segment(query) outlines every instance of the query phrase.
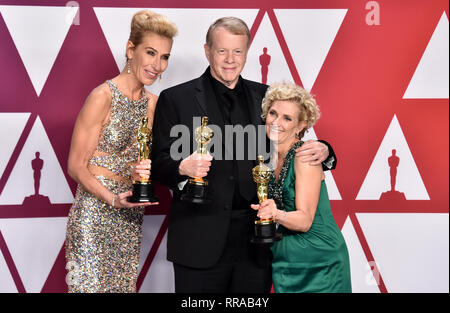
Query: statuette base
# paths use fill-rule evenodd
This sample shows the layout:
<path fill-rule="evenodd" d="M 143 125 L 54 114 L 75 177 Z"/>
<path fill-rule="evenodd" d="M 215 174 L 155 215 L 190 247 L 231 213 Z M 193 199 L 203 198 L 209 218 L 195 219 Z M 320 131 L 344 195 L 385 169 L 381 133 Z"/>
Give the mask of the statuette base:
<path fill-rule="evenodd" d="M 204 182 L 204 184 L 200 184 L 197 182 L 194 183 L 188 182 L 185 187 L 184 192 L 181 197 L 181 200 L 185 202 L 197 204 L 208 204 L 212 203 L 212 200 L 206 197 L 207 191 L 207 182 Z"/>
<path fill-rule="evenodd" d="M 258 221 L 255 221 L 254 234 L 250 241 L 253 243 L 259 244 L 272 243 L 278 241 L 282 238 L 282 234 L 276 232 L 276 225 L 274 222 L 268 223 L 258 223 Z"/>
<path fill-rule="evenodd" d="M 128 202 L 135 203 L 155 202 L 159 202 L 159 198 L 158 197 L 154 195 L 153 186 L 150 182 L 134 182 L 132 191 L 133 195 L 127 198 Z"/>

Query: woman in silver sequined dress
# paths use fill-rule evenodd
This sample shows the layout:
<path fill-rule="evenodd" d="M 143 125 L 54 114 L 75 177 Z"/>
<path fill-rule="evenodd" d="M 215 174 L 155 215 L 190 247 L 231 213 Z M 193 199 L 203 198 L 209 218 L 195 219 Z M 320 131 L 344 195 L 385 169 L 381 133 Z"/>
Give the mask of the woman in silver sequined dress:
<path fill-rule="evenodd" d="M 139 11 L 132 17 L 130 37 L 126 47 L 127 64 L 119 75 L 94 89 L 87 99 L 77 119 L 74 129 L 68 163 L 69 175 L 78 182 L 76 196 L 68 218 L 66 242 L 66 257 L 68 273 L 66 280 L 70 292 L 136 292 L 142 226 L 144 210 L 143 205 L 152 205 L 152 203 L 134 204 L 126 200 L 131 194 L 132 180 L 150 177 L 150 160 L 138 162 L 138 145 L 136 135 L 142 117 L 147 115 L 149 128 L 152 124 L 157 97 L 146 90 L 143 85 L 152 85 L 167 67 L 173 39 L 177 31 L 176 26 L 163 16 L 149 11 Z"/>

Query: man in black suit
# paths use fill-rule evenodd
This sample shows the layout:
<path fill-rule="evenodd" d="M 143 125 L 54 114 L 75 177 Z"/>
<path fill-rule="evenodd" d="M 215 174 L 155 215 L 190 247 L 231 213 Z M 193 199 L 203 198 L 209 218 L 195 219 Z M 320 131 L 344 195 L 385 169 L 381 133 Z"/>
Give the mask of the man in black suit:
<path fill-rule="evenodd" d="M 234 158 L 232 160 L 207 157 L 199 160 L 192 155 L 182 160 L 175 160 L 171 154 L 171 145 L 180 138 L 170 136 L 171 129 L 177 125 L 185 125 L 189 130 L 191 139 L 194 133 L 193 118 L 208 117 L 210 123 L 220 128 L 221 134 L 225 134 L 225 125 L 261 125 L 261 105 L 267 86 L 259 83 L 243 79 L 240 75 L 244 67 L 251 39 L 247 24 L 238 18 L 229 17 L 218 20 L 209 27 L 205 47 L 205 53 L 210 65 L 199 78 L 162 91 L 159 97 L 155 113 L 153 129 L 152 179 L 172 188 L 173 196 L 168 233 L 167 258 L 174 263 L 175 292 L 208 292 L 212 293 L 231 292 L 270 292 L 271 284 L 271 255 L 269 246 L 249 243 L 256 213 L 251 209 L 250 204 L 257 203 L 256 186 L 252 178 L 251 170 L 256 164 L 254 155 L 242 160 L 236 160 L 236 149 L 232 149 Z M 211 204 L 192 204 L 181 201 L 182 187 L 189 177 L 205 177 L 209 180 L 208 197 L 213 200 Z M 326 160 L 329 168 L 335 168 L 335 156 L 328 144 L 315 141 L 303 145 L 297 155 L 307 162 L 320 163 Z M 223 150 L 230 151 L 222 139 Z"/>

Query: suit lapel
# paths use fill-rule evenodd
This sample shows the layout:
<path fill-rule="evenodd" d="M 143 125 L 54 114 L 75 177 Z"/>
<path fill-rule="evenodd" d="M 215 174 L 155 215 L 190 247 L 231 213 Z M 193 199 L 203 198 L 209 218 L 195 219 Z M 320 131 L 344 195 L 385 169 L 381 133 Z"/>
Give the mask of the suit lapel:
<path fill-rule="evenodd" d="M 209 120 L 209 124 L 218 126 L 222 130 L 222 134 L 225 134 L 225 126 L 221 111 L 214 92 L 213 87 L 208 77 L 206 71 L 198 80 L 196 87 L 196 92 L 195 96 L 198 103 L 199 111 L 204 116 L 208 116 Z M 244 79 L 243 81 L 249 109 L 250 120 L 257 130 L 259 125 L 262 125 L 261 114 L 261 105 L 263 97 L 260 90 L 253 87 Z M 209 66 L 207 70 L 209 72 Z"/>
<path fill-rule="evenodd" d="M 208 78 L 204 73 L 199 79 L 196 88 L 196 98 L 201 112 L 206 116 L 208 116 L 209 124 L 213 124 L 219 126 L 224 131 L 224 123 L 220 109 L 217 103 L 217 100 L 210 82 Z"/>
<path fill-rule="evenodd" d="M 264 132 L 263 136 L 266 138 L 265 142 L 266 144 L 264 148 L 259 146 L 259 139 L 257 144 L 259 149 L 265 149 L 265 151 L 272 151 L 271 146 L 270 140 L 266 137 L 264 128 L 261 129 L 257 127 L 264 124 L 264 123 L 261 117 L 262 111 L 262 102 L 264 95 L 261 90 L 259 90 L 251 85 L 251 84 L 244 80 L 245 94 L 246 92 L 251 122 L 256 128 L 257 132 L 262 131 Z M 254 165 L 258 165 L 256 159 L 253 161 Z M 257 134 L 257 139 L 259 136 Z"/>
<path fill-rule="evenodd" d="M 251 122 L 255 127 L 262 124 L 261 115 L 261 110 L 262 96 L 257 90 L 253 88 L 244 79 L 244 85 L 246 90 L 247 100 L 249 107 L 249 111 Z"/>

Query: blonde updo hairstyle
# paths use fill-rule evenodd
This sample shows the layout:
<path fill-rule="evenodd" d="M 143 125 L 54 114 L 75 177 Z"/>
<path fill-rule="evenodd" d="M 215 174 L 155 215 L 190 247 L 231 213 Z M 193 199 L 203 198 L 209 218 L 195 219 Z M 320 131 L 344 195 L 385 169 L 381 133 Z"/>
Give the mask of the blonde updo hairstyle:
<path fill-rule="evenodd" d="M 269 110 L 275 101 L 289 101 L 294 103 L 298 106 L 300 113 L 298 118 L 300 122 L 305 121 L 307 125 L 299 134 L 297 134 L 298 139 L 302 138 L 307 130 L 313 126 L 320 116 L 320 110 L 315 100 L 311 94 L 304 89 L 294 84 L 283 82 L 281 83 L 273 83 L 268 89 L 262 102 L 262 113 L 261 118 L 265 121 Z"/>
<path fill-rule="evenodd" d="M 141 10 L 134 14 L 131 23 L 131 30 L 129 40 L 136 47 L 141 43 L 144 36 L 149 32 L 171 39 L 176 35 L 178 31 L 176 25 L 173 23 L 166 17 L 160 14 L 155 13 L 149 10 Z"/>

